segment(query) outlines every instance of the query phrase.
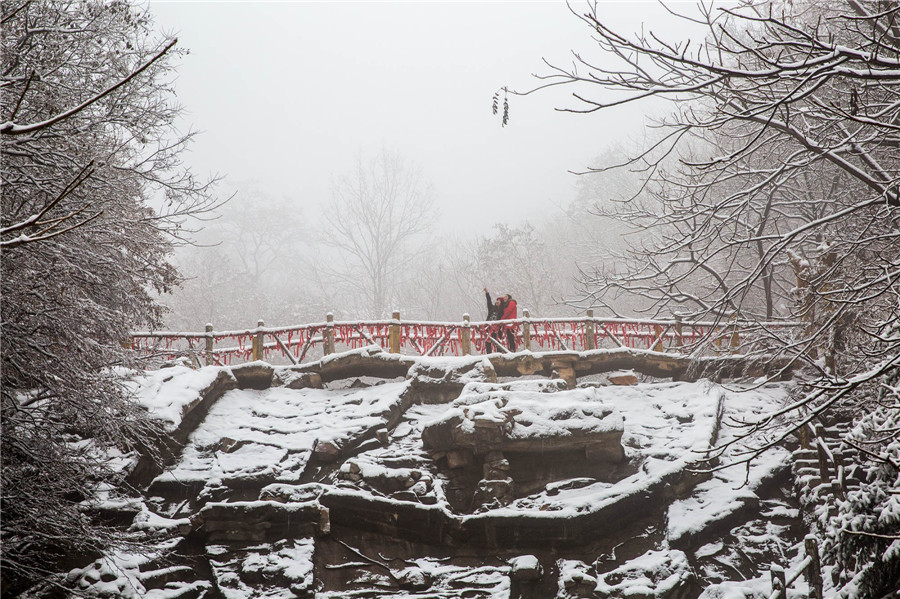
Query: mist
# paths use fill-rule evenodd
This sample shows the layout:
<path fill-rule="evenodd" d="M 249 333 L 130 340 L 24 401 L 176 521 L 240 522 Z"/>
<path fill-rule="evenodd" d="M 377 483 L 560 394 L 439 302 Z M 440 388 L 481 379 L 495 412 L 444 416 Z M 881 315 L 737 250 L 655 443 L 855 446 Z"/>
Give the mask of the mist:
<path fill-rule="evenodd" d="M 590 29 L 575 15 L 582 7 L 563 3 L 370 3 L 151 2 L 149 8 L 162 30 L 175 33 L 184 51 L 174 87 L 186 111 L 182 128 L 201 130 L 186 159 L 195 173 L 219 175 L 218 196 L 231 199 L 218 211 L 218 220 L 204 223 L 174 258 L 187 281 L 163 301 L 169 307 L 168 328 L 199 331 L 209 321 L 219 328 L 321 321 L 329 311 L 339 318 L 384 318 L 399 309 L 403 317 L 458 322 L 466 312 L 479 321 L 486 315 L 483 287 L 495 295 L 509 293 L 535 317 L 583 313 L 585 292 L 579 282 L 583 271 L 614 266 L 613 254 L 622 244 L 622 227 L 594 214 L 596 204 L 624 198 L 639 187 L 640 174 L 626 172 L 575 175 L 587 168 L 617 162 L 645 142 L 650 115 L 628 106 L 587 116 L 559 110 L 578 106 L 564 85 L 523 96 L 505 93 L 505 89 L 524 92 L 539 86 L 552 65 L 568 66 L 573 53 L 591 50 Z M 410 206 L 420 206 L 417 225 L 396 239 L 401 222 L 374 224 L 347 212 L 339 197 L 355 190 L 361 207 L 372 205 L 380 182 L 360 175 L 388 157 L 392 166 L 381 165 L 384 182 L 416 180 Z M 601 5 L 611 24 L 623 31 L 666 26 L 671 16 L 657 4 L 614 2 Z M 509 105 L 509 123 L 502 123 L 503 102 Z M 365 237 L 369 249 L 352 248 Z M 491 110 L 496 93 L 499 114 Z"/>

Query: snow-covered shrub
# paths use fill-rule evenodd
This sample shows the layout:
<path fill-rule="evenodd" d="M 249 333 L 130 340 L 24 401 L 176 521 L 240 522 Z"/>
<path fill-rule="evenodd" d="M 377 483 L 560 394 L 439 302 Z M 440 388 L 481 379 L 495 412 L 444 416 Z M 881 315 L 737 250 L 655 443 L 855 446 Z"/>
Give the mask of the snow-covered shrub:
<path fill-rule="evenodd" d="M 900 587 L 900 488 L 900 439 L 896 438 L 900 426 L 900 405 L 891 405 L 884 405 L 862 418 L 848 436 L 848 442 L 862 450 L 863 480 L 858 488 L 848 492 L 844 501 L 836 501 L 836 514 L 822 514 L 819 523 L 824 528 L 825 542 L 825 563 L 833 565 L 833 580 L 847 597 L 882 597 L 886 593 Z"/>

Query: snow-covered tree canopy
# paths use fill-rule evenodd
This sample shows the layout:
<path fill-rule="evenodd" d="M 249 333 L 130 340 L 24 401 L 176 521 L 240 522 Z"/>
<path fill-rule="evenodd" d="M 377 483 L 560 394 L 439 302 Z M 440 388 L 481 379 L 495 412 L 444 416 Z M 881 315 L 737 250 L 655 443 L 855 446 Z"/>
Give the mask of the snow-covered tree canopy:
<path fill-rule="evenodd" d="M 655 145 L 625 163 L 647 170 L 655 194 L 619 204 L 612 212 L 633 227 L 653 232 L 621 257 L 624 267 L 612 272 L 598 268 L 586 281 L 590 301 L 600 305 L 620 292 L 639 296 L 654 314 L 682 313 L 686 318 L 803 319 L 811 324 L 799 337 L 775 339 L 834 380 L 882 364 L 873 373 L 892 366 L 899 347 L 885 327 L 895 319 L 897 304 L 898 211 L 900 187 L 900 34 L 897 3 L 821 2 L 751 3 L 734 7 L 701 7 L 699 18 L 707 36 L 703 42 L 671 42 L 651 32 L 626 37 L 604 25 L 597 7 L 580 17 L 589 25 L 604 56 L 619 59 L 616 65 L 578 55 L 572 68 L 556 68 L 544 78 L 548 85 L 570 85 L 579 104 L 569 110 L 588 113 L 654 97 L 671 98 L 676 109 L 662 124 L 663 135 Z"/>
<path fill-rule="evenodd" d="M 806 321 L 791 337 L 772 334 L 771 347 L 811 366 L 820 377 L 796 402 L 754 424 L 756 430 L 784 424 L 759 451 L 778 444 L 787 435 L 829 411 L 844 410 L 850 418 L 866 413 L 876 400 L 890 411 L 898 411 L 896 373 L 900 358 L 900 98 L 900 3 L 808 0 L 772 1 L 703 6 L 684 18 L 702 30 L 689 41 L 672 40 L 671 32 L 642 32 L 632 35 L 611 30 L 604 21 L 599 3 L 580 16 L 597 42 L 598 56 L 576 54 L 570 67 L 552 67 L 539 87 L 566 85 L 575 91 L 571 112 L 589 113 L 651 98 L 671 99 L 674 111 L 660 125 L 658 140 L 640 154 L 597 169 L 625 166 L 647 173 L 652 197 L 641 195 L 612 208 L 599 197 L 598 209 L 648 233 L 620 257 L 616 271 L 599 266 L 585 277 L 585 303 L 602 306 L 621 294 L 632 295 L 653 314 L 749 321 L 785 319 Z M 897 472 L 892 452 L 897 428 L 870 424 L 864 444 L 868 458 Z M 892 520 L 868 539 L 872 556 L 880 553 L 874 546 L 898 533 Z"/>
<path fill-rule="evenodd" d="M 834 304 L 855 303 L 887 289 L 893 279 L 882 270 L 882 260 L 859 262 L 862 249 L 887 257 L 893 244 L 900 175 L 897 165 L 900 65 L 896 7 L 877 13 L 871 3 L 792 2 L 767 2 L 703 11 L 707 41 L 670 43 L 651 32 L 630 38 L 607 29 L 596 10 L 581 17 L 594 31 L 601 52 L 620 58 L 618 68 L 597 66 L 587 57 L 577 56 L 574 69 L 557 69 L 546 77 L 549 85 L 576 85 L 575 96 L 582 104 L 569 110 L 587 113 L 659 95 L 673 100 L 677 109 L 663 125 L 667 134 L 630 164 L 648 169 L 656 181 L 656 199 L 626 205 L 618 215 L 633 225 L 658 228 L 659 242 L 633 249 L 631 270 L 620 276 L 597 275 L 598 301 L 607 292 L 620 288 L 653 300 L 656 312 L 678 310 L 695 315 L 789 316 L 796 303 L 789 293 L 801 276 L 811 292 Z"/>
<path fill-rule="evenodd" d="M 178 276 L 166 257 L 188 219 L 212 208 L 207 182 L 198 181 L 181 164 L 180 154 L 192 137 L 175 127 L 179 112 L 171 87 L 175 40 L 154 34 L 150 15 L 126 2 L 19 1 L 2 4 L 2 78 L 0 82 L 0 126 L 2 193 L 0 244 L 2 251 L 2 367 L 3 547 L 4 593 L 52 569 L 57 557 L 97 550 L 112 538 L 80 513 L 77 505 L 105 475 L 82 439 L 106 437 L 126 448 L 147 433 L 144 418 L 103 370 L 127 359 L 122 343 L 131 328 L 156 324 L 162 315 L 151 294 L 177 284 Z"/>

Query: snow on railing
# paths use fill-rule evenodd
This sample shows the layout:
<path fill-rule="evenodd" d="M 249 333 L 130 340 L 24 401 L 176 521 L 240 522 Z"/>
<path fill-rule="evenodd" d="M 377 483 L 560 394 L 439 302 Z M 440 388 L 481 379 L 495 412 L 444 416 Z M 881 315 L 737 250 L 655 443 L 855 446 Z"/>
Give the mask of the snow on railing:
<path fill-rule="evenodd" d="M 819 555 L 818 543 L 814 535 L 807 535 L 804 540 L 804 547 L 806 555 L 797 566 L 797 570 L 788 577 L 784 569 L 778 565 L 770 567 L 770 573 L 772 584 L 772 592 L 767 599 L 787 599 L 788 595 L 787 591 L 789 587 L 801 577 L 805 575 L 808 585 L 808 596 L 818 599 L 823 598 L 823 583 Z"/>
<path fill-rule="evenodd" d="M 595 318 L 589 309 L 585 317 L 532 318 L 525 309 L 523 318 L 499 321 L 471 322 L 467 314 L 461 322 L 401 321 L 399 311 L 389 320 L 353 321 L 335 321 L 329 313 L 325 322 L 279 327 L 266 327 L 262 320 L 254 329 L 215 331 L 210 323 L 203 332 L 176 332 L 166 331 L 134 332 L 131 337 L 131 348 L 142 357 L 164 360 L 186 355 L 198 364 L 225 365 L 252 360 L 268 360 L 279 357 L 296 365 L 309 356 L 327 354 L 376 344 L 389 352 L 426 356 L 484 354 L 488 348 L 505 353 L 513 350 L 508 340 L 511 333 L 517 351 L 576 351 L 621 347 L 666 352 L 688 353 L 699 350 L 740 353 L 752 345 L 766 342 L 762 331 L 789 330 L 803 323 L 686 322 L 679 319 L 649 319 Z"/>

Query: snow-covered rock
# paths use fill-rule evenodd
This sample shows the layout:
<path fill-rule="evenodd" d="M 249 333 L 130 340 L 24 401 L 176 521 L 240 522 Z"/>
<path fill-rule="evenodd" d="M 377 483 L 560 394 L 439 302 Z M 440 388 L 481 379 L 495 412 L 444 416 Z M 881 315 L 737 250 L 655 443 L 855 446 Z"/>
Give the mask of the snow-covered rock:
<path fill-rule="evenodd" d="M 478 455 L 494 451 L 525 453 L 542 453 L 590 448 L 599 456 L 610 462 L 620 461 L 624 455 L 621 441 L 624 425 L 623 417 L 610 405 L 599 400 L 596 388 L 580 389 L 543 393 L 538 391 L 491 389 L 475 386 L 465 388 L 462 394 L 440 418 L 426 425 L 422 435 L 425 447 L 433 451 L 444 451 L 466 449 Z"/>

